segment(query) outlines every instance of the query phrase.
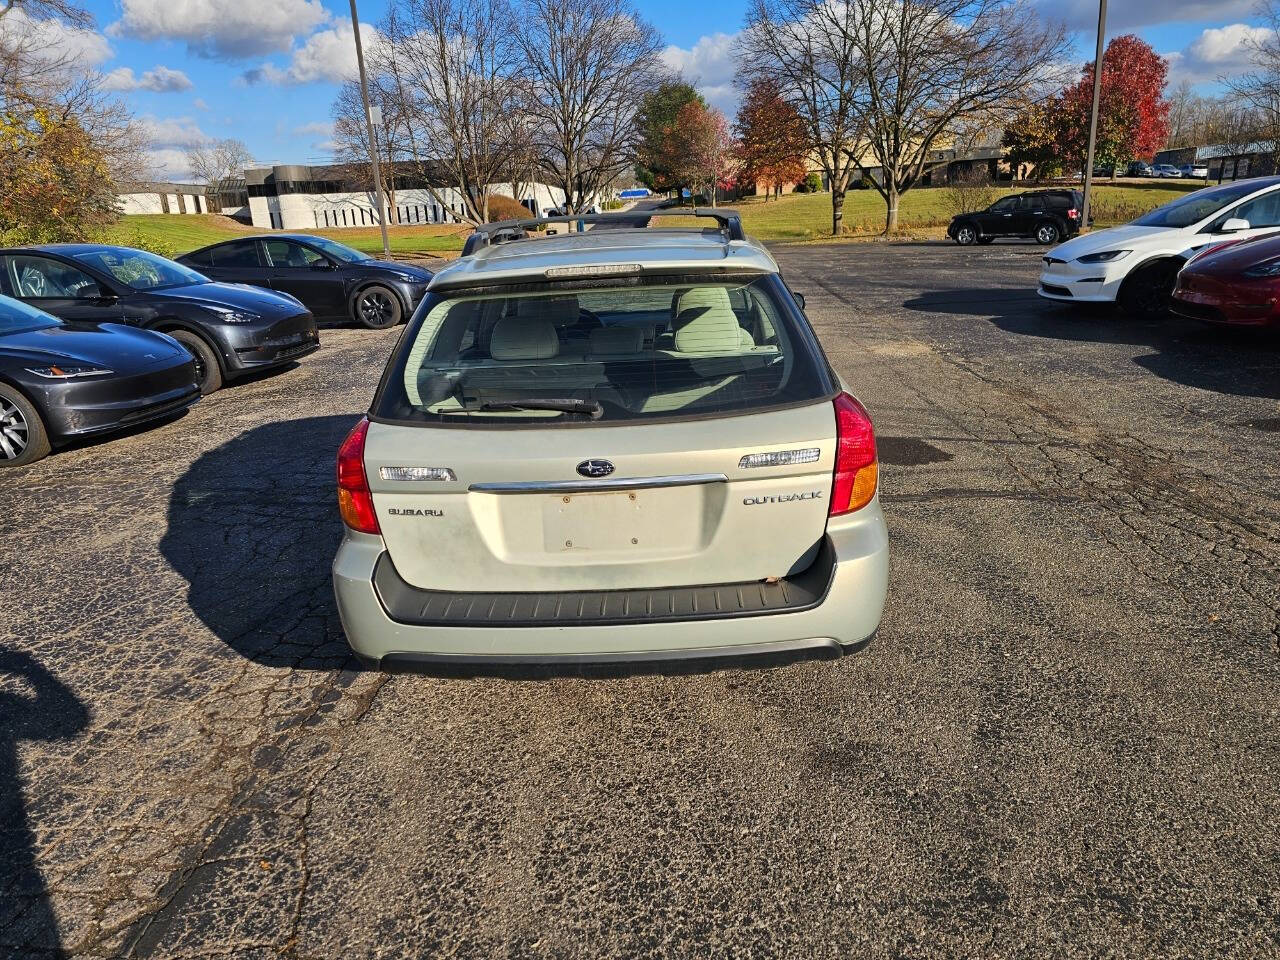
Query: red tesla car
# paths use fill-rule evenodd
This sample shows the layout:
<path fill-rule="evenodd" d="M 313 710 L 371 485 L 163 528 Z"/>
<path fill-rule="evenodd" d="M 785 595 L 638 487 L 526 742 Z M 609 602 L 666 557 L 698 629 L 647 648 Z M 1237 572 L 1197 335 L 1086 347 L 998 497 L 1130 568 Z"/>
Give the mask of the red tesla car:
<path fill-rule="evenodd" d="M 1188 261 L 1178 276 L 1171 307 L 1174 314 L 1214 323 L 1256 326 L 1280 326 L 1280 232 L 1257 237 L 1216 245 L 1201 252 Z"/>

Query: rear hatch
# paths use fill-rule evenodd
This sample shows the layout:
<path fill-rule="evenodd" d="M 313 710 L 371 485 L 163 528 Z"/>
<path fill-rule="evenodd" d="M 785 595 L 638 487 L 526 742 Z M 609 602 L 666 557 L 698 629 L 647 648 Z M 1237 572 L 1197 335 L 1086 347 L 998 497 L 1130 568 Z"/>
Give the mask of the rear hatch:
<path fill-rule="evenodd" d="M 386 548 L 401 578 L 419 588 L 463 592 L 600 590 L 733 583 L 789 576 L 810 565 L 825 533 L 836 441 L 832 383 L 805 324 L 776 276 L 754 278 L 669 280 L 628 287 L 500 291 L 429 300 L 407 331 L 374 405 L 365 445 L 365 469 Z"/>
<path fill-rule="evenodd" d="M 803 407 L 743 417 L 631 426 L 572 429 L 464 430 L 371 424 L 365 444 L 366 470 L 385 543 L 398 572 L 409 584 L 428 589 L 459 591 L 549 591 L 645 588 L 751 581 L 797 573 L 809 565 L 825 530 L 835 445 L 834 415 L 829 401 Z M 808 464 L 740 468 L 746 455 L 807 449 Z M 386 480 L 413 473 L 405 468 L 448 468 L 457 480 Z M 606 478 L 584 479 L 578 466 L 608 462 L 614 469 Z"/>

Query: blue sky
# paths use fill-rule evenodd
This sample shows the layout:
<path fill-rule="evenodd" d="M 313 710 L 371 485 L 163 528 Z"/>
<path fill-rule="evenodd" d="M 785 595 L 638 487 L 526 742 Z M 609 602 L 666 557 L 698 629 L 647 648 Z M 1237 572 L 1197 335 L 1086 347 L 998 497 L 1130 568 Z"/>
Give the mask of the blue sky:
<path fill-rule="evenodd" d="M 44 24 L 51 43 L 65 44 L 102 72 L 149 130 L 154 147 L 151 159 L 157 176 L 182 178 L 184 152 L 189 145 L 208 138 L 233 137 L 243 140 L 260 163 L 321 162 L 328 158 L 330 108 L 342 78 L 354 71 L 348 3 L 331 0 L 88 0 L 97 22 L 95 31 L 74 32 Z M 1217 91 L 1219 78 L 1245 69 L 1244 42 L 1258 31 L 1254 0 L 1122 0 L 1112 5 L 1108 36 L 1134 31 L 1171 59 L 1172 79 L 1188 79 L 1207 95 Z M 684 0 L 642 0 L 638 10 L 661 31 L 668 45 L 666 60 L 700 86 L 706 98 L 731 114 L 735 108 L 733 38 L 741 26 L 747 0 L 723 0 L 691 4 Z M 1091 59 L 1097 0 L 1032 0 L 1076 30 L 1078 60 Z M 359 0 L 360 19 L 366 30 L 380 19 L 387 0 Z"/>

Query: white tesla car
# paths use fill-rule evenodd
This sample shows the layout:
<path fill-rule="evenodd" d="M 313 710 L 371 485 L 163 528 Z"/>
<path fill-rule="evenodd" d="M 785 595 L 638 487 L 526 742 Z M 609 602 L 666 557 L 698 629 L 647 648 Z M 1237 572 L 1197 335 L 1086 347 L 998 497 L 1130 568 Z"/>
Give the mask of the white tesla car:
<path fill-rule="evenodd" d="M 1128 312 L 1145 319 L 1158 319 L 1166 313 L 1179 269 L 1194 253 L 1218 241 L 1262 235 L 1280 229 L 1280 176 L 1230 182 L 1189 193 L 1142 216 L 1126 225 L 1084 234 L 1053 249 L 1045 258 L 1037 292 L 1047 299 L 1072 303 L 1117 303 Z"/>

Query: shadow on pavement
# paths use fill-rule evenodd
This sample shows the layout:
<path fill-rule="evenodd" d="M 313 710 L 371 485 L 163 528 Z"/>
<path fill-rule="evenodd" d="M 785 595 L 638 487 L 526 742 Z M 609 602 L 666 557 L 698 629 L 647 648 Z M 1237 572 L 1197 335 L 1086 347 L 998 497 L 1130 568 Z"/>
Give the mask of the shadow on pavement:
<path fill-rule="evenodd" d="M 0 955 L 19 957 L 61 956 L 62 951 L 58 928 L 45 884 L 36 862 L 34 833 L 28 822 L 17 755 L 18 741 L 72 739 L 89 725 L 89 712 L 73 693 L 30 654 L 0 646 Z"/>
<path fill-rule="evenodd" d="M 169 501 L 167 529 L 160 545 L 163 556 L 189 583 L 188 603 L 203 623 L 234 651 L 263 665 L 311 669 L 358 668 L 346 644 L 331 591 L 330 566 L 340 535 L 334 475 L 336 451 L 359 415 L 302 418 L 257 427 L 198 458 L 174 485 Z"/>
<path fill-rule="evenodd" d="M 1133 362 L 1160 377 L 1179 384 L 1229 395 L 1280 399 L 1280 336 L 1274 331 L 1212 327 L 1172 316 L 1161 322 L 1146 322 L 1132 319 L 1115 308 L 1050 304 L 1028 289 L 996 288 L 932 291 L 906 301 L 904 307 L 922 312 L 988 318 L 996 327 L 1014 334 L 1068 341 L 1127 344 L 1152 348 L 1153 353 L 1133 358 Z"/>
<path fill-rule="evenodd" d="M 189 582 L 188 603 L 200 620 L 235 652 L 265 666 L 325 670 L 362 668 L 347 646 L 332 592 L 330 567 L 340 536 L 334 477 L 336 449 L 357 419 L 357 415 L 308 418 L 260 426 L 201 456 L 174 485 L 169 504 L 167 530 L 160 544 L 163 556 Z M 409 672 L 449 678 L 490 677 L 537 680 L 560 676 L 613 677 L 650 674 L 681 675 L 735 667 L 764 667 L 817 658 L 819 654 L 802 652 L 743 660 L 660 661 L 601 665 L 417 665 Z"/>

